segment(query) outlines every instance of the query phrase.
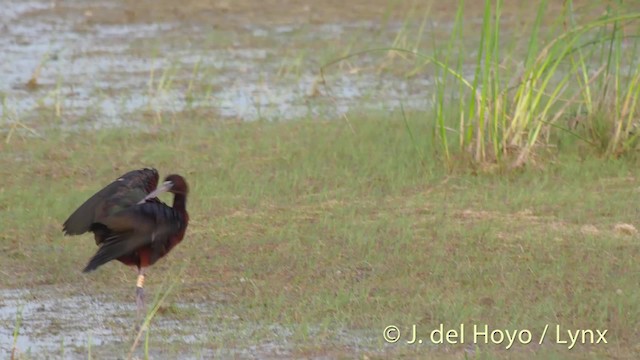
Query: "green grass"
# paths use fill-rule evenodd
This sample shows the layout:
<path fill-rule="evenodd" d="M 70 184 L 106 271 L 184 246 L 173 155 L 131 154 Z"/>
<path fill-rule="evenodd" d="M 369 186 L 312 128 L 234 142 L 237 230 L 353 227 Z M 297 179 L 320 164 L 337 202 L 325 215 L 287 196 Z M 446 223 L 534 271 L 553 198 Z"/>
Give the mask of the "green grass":
<path fill-rule="evenodd" d="M 466 155 L 477 168 L 517 168 L 536 162 L 538 156 L 557 144 L 558 139 L 569 134 L 611 158 L 635 153 L 638 148 L 637 100 L 640 93 L 640 66 L 638 62 L 637 29 L 640 13 L 618 0 L 607 6 L 588 4 L 577 6 L 570 0 L 549 9 L 547 1 L 540 1 L 531 22 L 518 19 L 522 26 L 516 29 L 503 23 L 502 17 L 505 10 L 513 12 L 502 0 L 485 0 L 480 26 L 468 25 L 469 19 L 477 15 L 477 6 L 468 11 L 465 0 L 459 0 L 456 12 L 449 15 L 452 19 L 450 35 L 432 31 L 432 46 L 420 46 L 424 33 L 424 22 L 414 31 L 408 31 L 409 16 L 390 45 L 361 50 L 333 59 L 322 67 L 322 75 L 334 65 L 366 55 L 384 52 L 391 58 L 396 55 L 413 60 L 414 67 L 404 73 L 407 77 L 428 74 L 434 77 L 432 113 L 424 120 L 432 125 L 432 133 L 440 151 L 438 155 L 450 167 L 456 167 L 460 154 Z M 397 66 L 395 62 L 382 61 L 382 67 Z M 596 16 L 588 14 L 598 8 L 601 13 Z"/>
<path fill-rule="evenodd" d="M 487 323 L 491 328 L 528 329 L 537 337 L 547 323 L 573 329 L 608 329 L 608 345 L 580 346 L 570 351 L 547 342 L 544 346 L 520 345 L 508 351 L 499 346 L 480 346 L 480 356 L 506 358 L 538 356 L 631 356 L 637 349 L 640 292 L 637 288 L 639 246 L 637 236 L 620 235 L 613 230 L 616 223 L 637 223 L 637 164 L 631 159 L 610 161 L 586 159 L 567 152 L 545 167 L 501 176 L 444 173 L 440 164 L 425 160 L 417 148 L 433 152 L 425 136 L 411 139 L 406 126 L 419 133 L 429 130 L 417 114 L 395 114 L 390 118 L 362 115 L 347 122 L 298 121 L 290 123 L 209 123 L 194 119 L 149 135 L 116 129 L 90 133 L 55 132 L 43 139 L 16 137 L 0 157 L 3 269 L 11 269 L 12 277 L 1 277 L 0 287 L 30 288 L 48 284 L 100 294 L 112 292 L 116 301 L 132 302 L 134 274 L 116 262 L 86 276 L 79 271 L 95 250 L 91 237 L 62 237 L 59 224 L 89 195 L 129 169 L 154 165 L 164 174 L 175 172 L 185 175 L 191 187 L 188 206 L 192 219 L 185 241 L 151 270 L 146 289 L 152 295 L 186 263 L 183 282 L 166 298 L 167 305 L 225 298 L 211 313 L 161 310 L 154 317 L 168 316 L 197 323 L 211 339 L 185 351 L 216 350 L 273 340 L 269 325 L 277 324 L 293 332 L 286 342 L 298 356 L 349 356 L 359 351 L 374 356 L 383 348 L 382 331 L 386 325 L 399 325 L 403 331 L 416 323 L 421 329 Z M 465 346 L 406 345 L 401 342 L 383 349 L 397 355 L 460 358 Z M 154 351 L 176 351 L 152 326 L 147 345 Z M 247 334 L 231 333 L 224 328 L 254 329 Z M 352 340 L 335 330 L 361 335 Z M 90 350 L 99 357 L 100 347 L 94 344 Z M 361 350 L 354 346 L 359 342 L 370 344 Z"/>

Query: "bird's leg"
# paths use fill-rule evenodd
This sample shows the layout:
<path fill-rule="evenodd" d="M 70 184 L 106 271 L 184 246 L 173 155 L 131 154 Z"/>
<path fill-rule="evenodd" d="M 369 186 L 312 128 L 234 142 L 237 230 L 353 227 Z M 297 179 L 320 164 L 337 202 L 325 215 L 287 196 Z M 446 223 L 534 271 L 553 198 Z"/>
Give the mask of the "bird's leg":
<path fill-rule="evenodd" d="M 143 288 L 145 276 L 144 274 L 146 267 L 139 267 L 137 280 L 136 287 L 136 299 L 138 318 L 140 318 L 140 314 L 144 313 L 145 308 L 144 295 L 144 290 Z"/>

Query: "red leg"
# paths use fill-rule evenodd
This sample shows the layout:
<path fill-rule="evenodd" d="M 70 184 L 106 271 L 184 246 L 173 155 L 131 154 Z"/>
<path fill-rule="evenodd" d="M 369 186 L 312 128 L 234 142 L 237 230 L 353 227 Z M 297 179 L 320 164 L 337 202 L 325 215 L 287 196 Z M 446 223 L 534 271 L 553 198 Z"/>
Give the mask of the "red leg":
<path fill-rule="evenodd" d="M 145 271 L 149 263 L 149 255 L 148 251 L 140 250 L 140 264 L 138 268 L 138 274 L 136 286 L 136 299 L 138 318 L 141 314 L 146 313 L 144 297 L 144 288 L 143 290 L 145 275 Z"/>

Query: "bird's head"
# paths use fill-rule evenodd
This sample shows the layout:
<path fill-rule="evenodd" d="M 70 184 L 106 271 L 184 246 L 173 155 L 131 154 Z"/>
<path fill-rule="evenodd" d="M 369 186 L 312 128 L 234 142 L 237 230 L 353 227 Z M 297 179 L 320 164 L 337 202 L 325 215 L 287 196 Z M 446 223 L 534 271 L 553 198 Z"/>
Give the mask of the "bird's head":
<path fill-rule="evenodd" d="M 181 175 L 173 174 L 166 177 L 163 183 L 150 193 L 142 200 L 138 203 L 143 203 L 149 199 L 158 197 L 161 194 L 165 192 L 169 192 L 173 193 L 177 195 L 187 195 L 189 191 L 188 186 L 185 180 Z"/>
<path fill-rule="evenodd" d="M 185 180 L 181 175 L 173 174 L 166 177 L 164 182 L 162 186 L 167 187 L 167 191 L 177 194 L 187 195 L 189 191 L 188 185 Z"/>

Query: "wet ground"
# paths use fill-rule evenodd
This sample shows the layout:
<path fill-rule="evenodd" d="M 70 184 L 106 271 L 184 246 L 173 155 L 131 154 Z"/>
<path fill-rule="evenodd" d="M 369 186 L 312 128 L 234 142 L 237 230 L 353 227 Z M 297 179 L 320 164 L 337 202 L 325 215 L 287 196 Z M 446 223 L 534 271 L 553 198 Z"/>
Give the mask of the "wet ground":
<path fill-rule="evenodd" d="M 372 2 L 292 1 L 285 6 L 273 1 L 181 1 L 179 7 L 172 1 L 149 2 L 95 1 L 0 1 L 0 47 L 3 51 L 0 66 L 0 118 L 3 124 L 22 122 L 34 127 L 53 126 L 97 128 L 106 125 L 132 125 L 141 119 L 180 121 L 186 112 L 196 112 L 200 117 L 245 120 L 267 119 L 272 120 L 303 118 L 334 119 L 352 110 L 390 111 L 402 105 L 419 110 L 428 109 L 433 97 L 433 77 L 431 71 L 419 71 L 420 61 L 382 52 L 366 54 L 343 61 L 326 69 L 324 78 L 320 77 L 320 67 L 348 54 L 363 50 L 396 46 L 430 55 L 433 44 L 449 37 L 455 13 L 453 5 L 424 2 L 376 0 Z M 481 7 L 471 3 L 465 10 L 467 29 L 471 35 L 481 22 Z M 526 7 L 511 9 L 507 6 L 502 13 L 502 27 L 508 28 L 531 19 L 518 20 Z M 469 77 L 473 74 L 473 51 L 469 51 L 469 65 L 464 70 Z M 469 48 L 474 49 L 477 38 L 469 36 Z"/>
<path fill-rule="evenodd" d="M 252 2 L 228 3 L 191 2 L 180 10 L 167 6 L 121 4 L 117 2 L 36 1 L 2 1 L 0 48 L 4 49 L 0 67 L 1 118 L 39 126 L 43 123 L 70 126 L 82 124 L 92 127 L 129 124 L 132 119 L 148 117 L 159 120 L 194 109 L 211 117 L 247 120 L 263 119 L 334 118 L 354 107 L 377 109 L 392 108 L 402 102 L 408 106 L 423 107 L 430 101 L 431 78 L 425 75 L 399 81 L 398 74 L 381 71 L 384 54 L 366 55 L 327 69 L 326 86 L 321 85 L 320 66 L 357 49 L 390 46 L 396 36 L 408 27 L 403 22 L 391 19 L 385 22 L 369 17 L 386 12 L 383 4 L 365 12 L 357 3 L 338 17 L 331 13 L 332 6 L 322 7 L 327 14 L 317 13 L 315 5 L 299 4 L 287 8 L 288 14 L 274 14 L 279 9 L 263 4 L 264 8 L 251 9 Z"/>
<path fill-rule="evenodd" d="M 133 302 L 116 302 L 112 296 L 78 293 L 78 289 L 45 286 L 34 289 L 24 290 L 0 290 L 0 354 L 10 354 L 15 345 L 15 353 L 18 359 L 42 358 L 85 359 L 89 353 L 98 358 L 126 358 L 137 334 L 135 318 L 136 308 Z M 287 358 L 292 356 L 295 344 L 294 329 L 277 324 L 249 324 L 224 310 L 223 300 L 213 301 L 197 303 L 187 302 L 162 306 L 151 326 L 150 353 L 152 357 L 191 359 L 212 358 L 217 356 L 248 358 Z M 384 350 L 372 334 L 337 329 L 326 341 L 330 344 L 354 351 L 376 352 Z M 319 329 L 307 329 L 310 337 L 319 336 Z M 143 356 L 142 346 L 138 346 L 133 356 Z M 13 336 L 18 328 L 18 337 Z M 144 344 L 144 335 L 141 340 Z"/>
<path fill-rule="evenodd" d="M 401 104 L 419 110 L 428 108 L 433 96 L 433 77 L 429 71 L 415 71 L 421 63 L 415 59 L 381 52 L 361 55 L 327 68 L 324 79 L 319 75 L 322 66 L 348 54 L 363 50 L 395 46 L 430 55 L 433 44 L 450 37 L 456 6 L 434 2 L 391 1 L 386 0 L 343 2 L 333 0 L 288 2 L 286 6 L 274 1 L 221 1 L 185 0 L 178 7 L 173 1 L 141 2 L 107 1 L 0 1 L 0 47 L 3 51 L 0 66 L 0 117 L 3 123 L 24 122 L 33 126 L 79 126 L 130 125 L 139 119 L 179 120 L 187 110 L 212 118 L 228 118 L 242 120 L 268 119 L 273 120 L 303 118 L 333 119 L 355 109 L 392 110 Z M 473 35 L 482 20 L 481 6 L 471 4 L 465 8 L 468 32 Z M 528 10 L 521 6 L 511 9 L 507 6 L 502 13 L 502 27 L 522 24 L 518 18 Z M 473 51 L 469 51 L 468 76 L 473 74 Z M 468 45 L 475 47 L 477 38 L 474 34 Z"/>

